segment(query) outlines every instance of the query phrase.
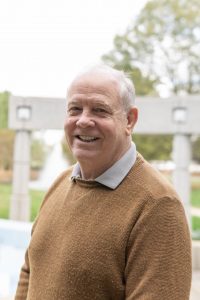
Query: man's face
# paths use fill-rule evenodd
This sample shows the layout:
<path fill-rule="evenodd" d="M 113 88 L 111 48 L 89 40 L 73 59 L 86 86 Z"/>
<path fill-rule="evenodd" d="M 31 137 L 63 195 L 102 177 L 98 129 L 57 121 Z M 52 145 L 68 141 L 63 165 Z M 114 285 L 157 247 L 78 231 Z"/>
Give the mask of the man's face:
<path fill-rule="evenodd" d="M 75 80 L 72 84 L 68 93 L 67 114 L 65 125 L 65 132 L 68 143 L 74 155 L 80 164 L 83 163 L 93 164 L 93 166 L 102 166 L 108 168 L 122 156 L 130 146 L 130 138 L 131 130 L 127 115 L 124 110 L 119 98 L 119 89 L 116 80 L 105 74 L 94 73 L 96 74 L 85 74 Z"/>

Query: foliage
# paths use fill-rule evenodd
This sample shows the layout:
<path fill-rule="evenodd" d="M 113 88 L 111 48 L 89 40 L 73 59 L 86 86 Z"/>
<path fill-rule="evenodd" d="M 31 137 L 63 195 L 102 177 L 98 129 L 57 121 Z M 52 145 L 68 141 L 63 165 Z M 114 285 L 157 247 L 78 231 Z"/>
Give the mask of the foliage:
<path fill-rule="evenodd" d="M 137 95 L 144 95 L 155 94 L 155 89 L 165 88 L 165 90 L 170 91 L 174 94 L 192 94 L 200 92 L 200 1 L 196 0 L 153 0 L 148 2 L 135 20 L 129 25 L 124 34 L 115 36 L 113 49 L 101 58 L 107 63 L 114 67 L 124 70 L 128 72 L 135 85 Z M 135 140 L 139 151 L 148 159 L 166 159 L 170 157 L 171 143 L 171 138 L 163 136 L 154 137 L 152 136 L 135 136 Z M 193 158 L 200 163 L 200 141 L 194 142 L 193 153 Z"/>
<path fill-rule="evenodd" d="M 37 139 L 33 139 L 31 145 L 31 168 L 34 169 L 41 169 L 43 167 L 47 151 L 45 144 L 42 140 Z"/>
<path fill-rule="evenodd" d="M 0 93 L 0 129 L 3 128 L 7 128 L 8 124 L 8 106 L 9 92 L 2 92 L 4 93 Z"/>
<path fill-rule="evenodd" d="M 194 160 L 198 163 L 200 163 L 200 138 L 197 138 L 193 141 L 192 146 L 192 154 L 193 160 Z"/>
<path fill-rule="evenodd" d="M 169 160 L 172 150 L 172 136 L 170 135 L 141 135 L 133 134 L 133 139 L 136 145 L 137 149 L 141 154 L 145 156 L 145 159 L 150 160 Z"/>
<path fill-rule="evenodd" d="M 68 144 L 67 143 L 65 138 L 63 138 L 62 141 L 62 147 L 63 153 L 69 162 L 71 166 L 73 164 L 77 161 L 76 160 L 73 155 L 70 149 Z"/>
<path fill-rule="evenodd" d="M 9 92 L 2 92 L 4 93 L 0 93 L 0 169 L 9 170 L 12 168 L 13 158 L 13 151 L 14 139 L 15 135 L 14 131 L 7 129 L 8 125 L 8 106 Z"/>
<path fill-rule="evenodd" d="M 139 68 L 131 66 L 129 61 L 130 57 L 131 56 L 127 54 L 127 58 L 125 54 L 125 56 L 122 60 L 118 61 L 116 60 L 114 56 L 110 56 L 109 54 L 105 55 L 101 58 L 105 61 L 104 62 L 119 70 L 122 70 L 126 72 L 126 73 L 129 77 L 134 83 L 135 89 L 137 94 L 140 95 L 156 95 L 156 92 L 154 86 L 156 82 L 156 80 L 151 78 L 147 76 L 144 76 Z"/>
<path fill-rule="evenodd" d="M 7 129 L 0 129 L 0 168 L 7 170 L 11 169 L 12 168 L 13 158 L 13 147 L 15 134 L 14 131 Z"/>
<path fill-rule="evenodd" d="M 15 135 L 14 131 L 7 129 L 8 123 L 8 101 L 10 93 L 8 92 L 2 92 L 4 93 L 0 93 L 0 168 L 5 169 L 5 170 L 12 169 L 13 158 L 13 154 L 14 140 Z M 33 140 L 31 146 L 31 167 L 34 168 L 40 168 L 44 165 L 43 164 L 46 152 L 45 146 L 44 143 L 38 140 Z"/>
<path fill-rule="evenodd" d="M 122 67 L 133 69 L 137 68 L 157 84 L 161 83 L 167 86 L 173 93 L 178 94 L 183 92 L 191 94 L 200 92 L 200 25 L 200 2 L 197 0 L 153 0 L 148 2 L 137 18 L 127 29 L 124 35 L 117 35 L 114 40 L 114 49 L 102 58 L 111 64 L 123 66 Z"/>
<path fill-rule="evenodd" d="M 8 170 L 12 169 L 13 161 L 13 155 L 14 143 L 15 133 L 13 130 L 5 129 L 0 129 L 0 169 Z M 33 139 L 31 145 L 31 168 L 36 169 L 40 169 L 43 165 L 45 158 L 46 152 L 46 148 L 44 142 L 37 140 Z"/>

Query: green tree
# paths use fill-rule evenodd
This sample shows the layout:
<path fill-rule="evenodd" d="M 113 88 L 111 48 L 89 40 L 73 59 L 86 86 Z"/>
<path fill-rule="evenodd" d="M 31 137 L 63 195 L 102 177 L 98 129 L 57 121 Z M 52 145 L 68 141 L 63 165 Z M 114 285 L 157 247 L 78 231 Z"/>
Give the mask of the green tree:
<path fill-rule="evenodd" d="M 8 102 L 10 93 L 6 91 L 1 93 L 0 94 L 0 169 L 8 170 L 12 169 L 13 157 L 13 148 L 14 142 L 15 132 L 12 130 L 7 129 L 8 125 Z"/>
<path fill-rule="evenodd" d="M 192 151 L 192 155 L 194 160 L 198 163 L 200 163 L 200 138 L 197 138 L 193 141 L 192 146 L 193 144 Z"/>
<path fill-rule="evenodd" d="M 47 152 L 47 148 L 45 144 L 42 140 L 37 139 L 33 139 L 31 143 L 31 168 L 34 169 L 41 169 L 43 167 L 45 159 Z"/>
<path fill-rule="evenodd" d="M 154 88 L 158 90 L 161 85 L 174 94 L 192 94 L 200 92 L 200 2 L 197 0 L 153 0 L 148 2 L 138 16 L 128 27 L 123 35 L 117 35 L 114 40 L 114 46 L 112 51 L 102 57 L 105 62 L 117 68 L 126 70 L 133 75 L 132 78 L 136 88 L 136 94 L 141 95 L 145 95 L 155 93 Z M 135 140 L 139 150 L 149 159 L 155 159 L 155 153 L 158 159 L 168 159 L 172 148 L 172 137 L 160 136 L 135 136 Z M 193 153 L 194 153 L 196 160 L 199 156 L 200 150 L 200 144 L 198 140 L 194 143 Z"/>
<path fill-rule="evenodd" d="M 200 92 L 200 9 L 200 2 L 197 0 L 154 0 L 148 2 L 139 15 L 127 29 L 124 35 L 119 35 L 114 38 L 114 49 L 109 53 L 103 57 L 103 59 L 116 65 L 123 65 L 132 69 L 137 68 L 144 74 L 149 78 L 157 85 L 161 83 L 167 86 L 173 93 L 178 94 L 183 92 L 191 94 Z"/>
<path fill-rule="evenodd" d="M 14 147 L 15 131 L 8 129 L 0 129 L 0 169 L 8 170 L 12 169 L 13 163 L 13 151 Z M 47 150 L 44 143 L 41 140 L 33 139 L 31 143 L 31 168 L 35 169 L 39 169 L 43 166 Z"/>
<path fill-rule="evenodd" d="M 121 60 L 117 60 L 117 59 L 113 53 L 103 55 L 102 60 L 106 63 L 119 70 L 122 70 L 126 72 L 129 76 L 129 77 L 134 83 L 135 88 L 138 95 L 155 95 L 157 94 L 155 88 L 156 80 L 144 75 L 143 74 L 139 68 L 131 66 L 130 62 L 131 56 L 130 58 L 130 54 L 126 53 L 123 50 L 124 56 Z M 118 38 L 116 36 L 115 43 Z"/>
<path fill-rule="evenodd" d="M 0 128 L 7 128 L 8 124 L 8 106 L 9 92 L 2 92 L 4 93 L 0 93 Z"/>
<path fill-rule="evenodd" d="M 0 168 L 5 170 L 9 170 L 12 169 L 13 157 L 13 148 L 15 133 L 14 131 L 6 129 L 0 129 Z"/>
<path fill-rule="evenodd" d="M 74 164 L 76 161 L 75 157 L 73 156 L 72 152 L 69 147 L 68 142 L 67 144 L 66 140 L 64 136 L 61 142 L 62 144 L 62 150 L 64 155 L 67 159 L 69 161 L 70 165 Z"/>
<path fill-rule="evenodd" d="M 143 135 L 133 134 L 133 139 L 136 145 L 137 145 L 137 149 L 141 154 L 145 156 L 145 159 L 150 160 L 169 160 L 171 159 L 172 145 L 172 136 L 170 135 Z"/>

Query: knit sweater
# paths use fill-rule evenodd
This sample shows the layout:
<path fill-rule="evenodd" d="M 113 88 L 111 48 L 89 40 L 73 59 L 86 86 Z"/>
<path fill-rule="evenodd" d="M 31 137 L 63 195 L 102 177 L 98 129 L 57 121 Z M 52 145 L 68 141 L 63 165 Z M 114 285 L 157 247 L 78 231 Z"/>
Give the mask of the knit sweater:
<path fill-rule="evenodd" d="M 22 268 L 15 300 L 137 300 L 188 300 L 191 281 L 191 252 L 190 237 L 183 207 L 171 185 L 138 154 L 136 162 L 121 184 L 114 190 L 93 181 L 86 181 L 78 179 L 74 182 L 70 179 L 72 168 L 65 172 L 59 177 L 47 193 L 33 227 L 31 241 L 26 253 L 25 262 Z"/>

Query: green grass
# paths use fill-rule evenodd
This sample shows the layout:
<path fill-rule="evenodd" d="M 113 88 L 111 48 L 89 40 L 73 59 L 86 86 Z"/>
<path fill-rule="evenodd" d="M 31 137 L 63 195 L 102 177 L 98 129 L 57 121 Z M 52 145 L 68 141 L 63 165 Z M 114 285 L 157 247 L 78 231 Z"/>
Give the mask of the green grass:
<path fill-rule="evenodd" d="M 9 215 L 9 206 L 11 194 L 11 185 L 9 184 L 0 184 L 0 218 L 2 218 L 7 219 Z M 44 197 L 45 193 L 44 191 L 30 190 L 31 206 L 31 220 L 32 222 L 35 218 L 37 214 L 42 201 Z M 192 190 L 191 201 L 192 206 L 200 208 L 200 188 Z M 193 231 L 197 232 L 200 239 L 200 217 L 193 216 L 192 219 L 192 227 Z"/>
<path fill-rule="evenodd" d="M 37 214 L 40 207 L 42 201 L 44 197 L 45 193 L 44 191 L 30 190 L 31 204 L 31 220 L 32 222 L 35 218 Z"/>
<path fill-rule="evenodd" d="M 192 190 L 191 205 L 195 207 L 200 208 L 200 188 L 196 189 L 198 188 L 196 188 Z"/>
<path fill-rule="evenodd" d="M 10 185 L 6 184 L 0 184 L 0 218 L 8 218 L 9 210 L 9 205 L 11 189 Z"/>
<path fill-rule="evenodd" d="M 192 238 L 200 240 L 200 217 L 194 216 L 193 215 L 191 223 L 192 227 Z M 200 188 L 193 188 L 192 191 L 191 201 L 191 205 L 194 207 L 200 208 Z"/>
<path fill-rule="evenodd" d="M 194 216 L 192 218 L 192 239 L 195 240 L 200 240 L 200 217 Z"/>
<path fill-rule="evenodd" d="M 200 217 L 198 217 L 194 216 L 192 219 L 192 227 L 194 231 L 200 231 Z"/>
<path fill-rule="evenodd" d="M 7 219 L 9 215 L 9 208 L 11 193 L 11 185 L 9 184 L 0 184 L 0 218 Z M 31 206 L 31 220 L 32 222 L 35 218 L 37 214 L 41 203 L 46 192 L 42 191 L 30 190 Z"/>

